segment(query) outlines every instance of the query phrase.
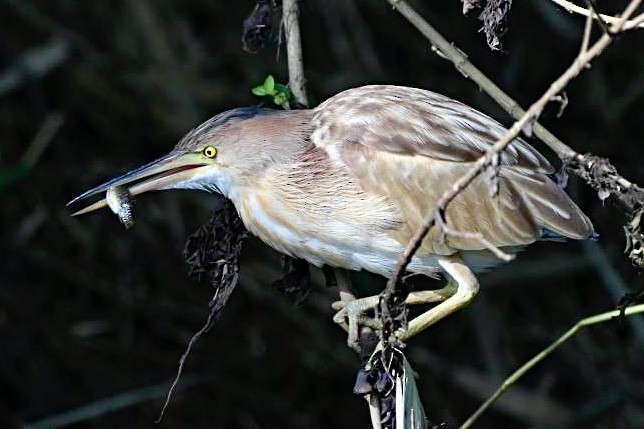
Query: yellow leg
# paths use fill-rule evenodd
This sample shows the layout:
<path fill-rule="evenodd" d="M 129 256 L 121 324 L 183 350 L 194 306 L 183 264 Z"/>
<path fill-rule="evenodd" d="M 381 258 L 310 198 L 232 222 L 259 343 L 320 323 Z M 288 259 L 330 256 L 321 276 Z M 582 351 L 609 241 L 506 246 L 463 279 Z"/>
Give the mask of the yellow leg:
<path fill-rule="evenodd" d="M 333 318 L 334 322 L 338 323 L 342 327 L 348 332 L 348 337 L 347 342 L 350 347 L 356 347 L 358 338 L 358 327 L 362 325 L 378 330 L 382 328 L 380 320 L 375 319 L 364 315 L 365 312 L 377 308 L 379 301 L 379 295 L 355 299 L 343 299 L 332 304 L 332 308 L 337 311 Z M 439 290 L 431 290 L 412 292 L 409 294 L 405 302 L 410 305 L 434 303 L 444 301 L 456 294 L 458 290 L 454 285 L 450 284 Z"/>
<path fill-rule="evenodd" d="M 439 264 L 443 269 L 454 281 L 457 285 L 457 289 L 455 293 L 436 306 L 410 321 L 406 330 L 401 332 L 397 332 L 397 336 L 403 341 L 407 340 L 448 315 L 469 304 L 479 291 L 479 285 L 478 281 L 468 266 L 464 264 L 461 258 L 457 256 L 451 256 L 439 259 Z"/>

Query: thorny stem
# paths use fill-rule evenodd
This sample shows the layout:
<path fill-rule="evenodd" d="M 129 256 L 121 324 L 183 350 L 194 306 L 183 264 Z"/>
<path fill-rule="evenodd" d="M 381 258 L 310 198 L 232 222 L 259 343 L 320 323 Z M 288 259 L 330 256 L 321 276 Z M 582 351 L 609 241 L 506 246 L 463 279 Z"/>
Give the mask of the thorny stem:
<path fill-rule="evenodd" d="M 548 89 L 513 125 L 504 136 L 488 149 L 485 154 L 474 163 L 471 169 L 453 184 L 451 188 L 441 196 L 434 207 L 426 214 L 421 227 L 416 232 L 408 244 L 392 276 L 388 282 L 383 296 L 388 303 L 395 294 L 397 285 L 418 248 L 429 231 L 436 223 L 436 219 L 452 200 L 482 172 L 506 146 L 510 144 L 524 129 L 532 129 L 535 125 L 536 120 L 550 100 L 563 90 L 569 82 L 583 71 L 588 63 L 603 52 L 611 43 L 614 35 L 621 31 L 625 22 L 635 11 L 642 0 L 633 0 L 627 7 L 619 20 L 611 25 L 610 33 L 604 34 L 590 47 L 585 51 L 580 53 L 569 67 Z M 401 0 L 386 0 L 423 32 L 436 33 L 437 38 L 449 43 L 432 28 L 405 2 Z M 466 63 L 476 70 L 461 52 L 450 48 L 449 52 L 456 52 L 461 59 L 460 63 L 455 63 L 459 69 L 465 70 Z M 559 142 L 567 151 L 579 156 L 574 151 L 561 142 Z M 441 43 L 437 43 L 440 50 L 448 56 Z M 483 76 L 485 80 L 490 82 L 488 78 Z M 491 84 L 495 88 L 499 88 Z"/>

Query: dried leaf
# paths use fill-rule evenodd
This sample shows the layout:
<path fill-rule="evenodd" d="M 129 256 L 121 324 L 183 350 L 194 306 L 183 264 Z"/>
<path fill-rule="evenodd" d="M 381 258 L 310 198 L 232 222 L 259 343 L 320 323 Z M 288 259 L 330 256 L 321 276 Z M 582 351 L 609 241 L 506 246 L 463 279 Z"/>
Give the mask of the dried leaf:
<path fill-rule="evenodd" d="M 272 284 L 282 293 L 288 297 L 294 298 L 296 304 L 298 304 L 307 297 L 311 289 L 311 276 L 308 262 L 304 260 L 290 257 L 285 255 L 283 261 L 283 269 L 284 277 Z"/>
<path fill-rule="evenodd" d="M 502 46 L 501 41 L 501 37 L 508 31 L 507 22 L 512 4 L 512 0 L 488 0 L 486 3 L 484 8 L 478 18 L 483 24 L 482 31 L 485 33 L 488 46 L 493 50 L 501 50 Z"/>
<path fill-rule="evenodd" d="M 210 305 L 214 314 L 213 323 L 217 318 L 237 284 L 239 269 L 239 259 L 243 240 L 248 234 L 232 202 L 224 198 L 220 198 L 211 218 L 208 222 L 188 237 L 183 254 L 189 270 L 189 275 L 207 279 L 215 289 L 215 293 Z"/>
<path fill-rule="evenodd" d="M 275 13 L 276 5 L 271 0 L 259 0 L 256 4 L 253 10 L 243 22 L 242 47 L 246 52 L 255 53 L 268 45 L 277 43 L 279 37 L 279 33 L 273 29 L 272 18 Z"/>
<path fill-rule="evenodd" d="M 479 1 L 477 0 L 462 0 L 463 7 L 462 11 L 463 15 L 466 15 L 472 10 L 480 7 Z"/>
<path fill-rule="evenodd" d="M 610 195 L 610 190 L 608 189 L 602 188 L 604 189 L 600 189 L 597 191 L 598 197 L 602 202 L 606 200 Z"/>
<path fill-rule="evenodd" d="M 644 234 L 641 229 L 642 217 L 644 214 L 644 207 L 641 207 L 634 212 L 629 222 L 624 228 L 626 239 L 626 244 L 625 253 L 627 253 L 632 264 L 640 269 L 644 269 Z"/>

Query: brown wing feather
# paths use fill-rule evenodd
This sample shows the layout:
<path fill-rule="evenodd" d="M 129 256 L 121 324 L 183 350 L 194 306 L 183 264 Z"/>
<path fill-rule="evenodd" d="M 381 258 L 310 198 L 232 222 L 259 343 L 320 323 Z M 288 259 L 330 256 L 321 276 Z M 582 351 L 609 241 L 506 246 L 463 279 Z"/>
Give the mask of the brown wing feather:
<path fill-rule="evenodd" d="M 391 199 L 399 209 L 405 222 L 403 227 L 392 233 L 400 242 L 406 243 L 418 227 L 427 211 L 434 207 L 437 200 L 506 130 L 496 121 L 473 109 L 452 99 L 425 90 L 391 86 L 367 86 L 346 91 L 329 99 L 314 110 L 312 142 L 327 151 L 332 159 L 345 165 L 353 172 L 365 190 Z M 540 238 L 542 227 L 567 237 L 584 239 L 592 234 L 592 226 L 589 220 L 570 199 L 547 175 L 553 171 L 547 160 L 523 140 L 517 139 L 502 153 L 498 196 L 489 198 L 489 187 L 483 178 L 478 178 L 452 201 L 446 212 L 447 222 L 456 230 L 481 233 L 494 244 L 501 247 L 529 244 Z M 444 242 L 440 240 L 440 232 L 435 228 L 430 233 L 422 248 L 431 253 L 448 254 L 458 250 L 478 250 L 482 248 L 480 243 L 462 238 L 450 237 Z"/>
<path fill-rule="evenodd" d="M 343 142 L 356 143 L 387 152 L 411 155 L 421 155 L 441 160 L 463 162 L 474 161 L 482 155 L 486 149 L 504 135 L 506 129 L 493 119 L 466 105 L 450 98 L 425 90 L 397 86 L 373 85 L 347 90 L 329 99 L 314 109 L 315 115 L 313 121 L 315 131 L 312 136 L 315 143 L 322 146 Z M 553 168 L 543 156 L 523 140 L 515 139 L 501 155 L 501 164 L 543 173 L 553 173 Z"/>

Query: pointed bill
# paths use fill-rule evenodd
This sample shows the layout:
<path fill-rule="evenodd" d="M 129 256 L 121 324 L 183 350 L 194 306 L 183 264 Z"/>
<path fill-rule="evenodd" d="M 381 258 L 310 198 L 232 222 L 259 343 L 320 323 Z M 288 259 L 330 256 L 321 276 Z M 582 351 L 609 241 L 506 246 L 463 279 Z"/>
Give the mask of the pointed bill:
<path fill-rule="evenodd" d="M 117 186 L 125 186 L 129 192 L 133 196 L 147 192 L 175 187 L 182 182 L 190 181 L 197 171 L 209 165 L 199 154 L 190 152 L 172 152 L 167 155 L 113 179 L 87 191 L 70 201 L 67 205 L 68 206 Z M 74 216 L 88 213 L 106 207 L 108 204 L 105 197 L 72 214 Z"/>

